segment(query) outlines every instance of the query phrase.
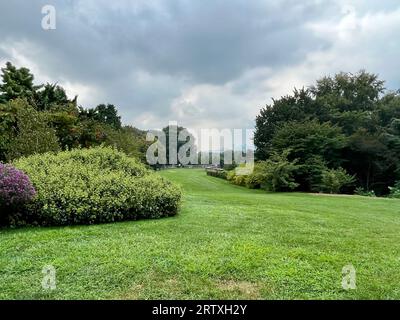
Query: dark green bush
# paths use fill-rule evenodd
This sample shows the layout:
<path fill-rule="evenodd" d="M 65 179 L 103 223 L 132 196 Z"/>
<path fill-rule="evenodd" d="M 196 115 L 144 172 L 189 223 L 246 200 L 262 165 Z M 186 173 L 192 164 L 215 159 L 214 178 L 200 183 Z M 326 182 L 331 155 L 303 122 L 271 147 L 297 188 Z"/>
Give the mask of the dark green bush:
<path fill-rule="evenodd" d="M 365 189 L 361 187 L 357 187 L 354 192 L 355 195 L 370 197 L 376 197 L 376 195 L 374 191 L 375 190 L 369 190 L 371 191 L 365 190 Z"/>
<path fill-rule="evenodd" d="M 144 218 L 157 218 L 177 214 L 181 196 L 181 192 L 178 187 L 147 169 L 135 159 L 128 156 L 111 148 L 98 147 L 91 149 L 79 149 L 61 152 L 56 154 L 49 153 L 22 158 L 15 162 L 15 166 L 28 174 L 37 192 L 35 199 L 28 207 L 27 211 L 28 223 L 43 225 L 57 225 L 90 224 Z"/>

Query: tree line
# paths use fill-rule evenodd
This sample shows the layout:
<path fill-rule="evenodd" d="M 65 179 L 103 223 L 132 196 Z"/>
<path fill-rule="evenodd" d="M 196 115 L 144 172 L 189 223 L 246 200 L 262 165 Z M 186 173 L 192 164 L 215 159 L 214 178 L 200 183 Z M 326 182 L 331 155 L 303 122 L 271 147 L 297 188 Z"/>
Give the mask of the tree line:
<path fill-rule="evenodd" d="M 373 192 L 379 195 L 385 195 L 400 177 L 400 93 L 386 90 L 385 83 L 377 75 L 362 71 L 355 74 L 343 73 L 321 78 L 311 87 L 293 90 L 293 93 L 274 100 L 262 109 L 256 119 L 254 141 L 256 148 L 256 159 L 260 161 L 275 159 L 280 156 L 291 165 L 290 176 L 296 190 L 307 191 L 317 191 L 322 180 L 326 178 L 327 173 L 351 176 L 344 187 L 343 192 L 353 192 L 356 188 L 359 193 Z"/>
<path fill-rule="evenodd" d="M 386 195 L 400 179 L 400 92 L 386 90 L 384 81 L 374 74 L 362 71 L 355 74 L 343 73 L 324 77 L 308 88 L 297 89 L 262 108 L 256 119 L 254 141 L 257 163 L 255 173 L 246 180 L 241 177 L 230 177 L 238 183 L 256 186 L 268 183 L 276 190 L 321 191 L 321 185 L 329 185 L 331 190 L 352 193 L 356 190 L 360 193 Z M 133 127 L 123 125 L 116 107 L 111 104 L 101 104 L 93 108 L 84 108 L 78 104 L 78 97 L 70 99 L 63 88 L 56 83 L 34 84 L 34 75 L 26 67 L 18 68 L 9 62 L 1 69 L 0 100 L 0 161 L 6 162 L 36 153 L 83 148 L 101 145 L 110 145 L 145 162 L 147 148 L 151 143 L 146 141 L 146 132 Z M 177 131 L 185 129 L 180 127 Z"/>
<path fill-rule="evenodd" d="M 121 118 L 118 114 L 117 109 L 113 104 L 101 104 L 93 108 L 85 108 L 77 104 L 77 95 L 73 99 L 69 99 L 64 89 L 59 85 L 50 83 L 35 85 L 34 76 L 27 67 L 18 68 L 8 61 L 5 67 L 1 69 L 0 100 L 0 161 L 9 161 L 23 156 L 50 151 L 64 150 L 82 147 L 86 148 L 103 144 L 113 146 L 144 161 L 146 149 L 148 144 L 145 139 L 145 132 L 131 126 L 122 125 Z"/>

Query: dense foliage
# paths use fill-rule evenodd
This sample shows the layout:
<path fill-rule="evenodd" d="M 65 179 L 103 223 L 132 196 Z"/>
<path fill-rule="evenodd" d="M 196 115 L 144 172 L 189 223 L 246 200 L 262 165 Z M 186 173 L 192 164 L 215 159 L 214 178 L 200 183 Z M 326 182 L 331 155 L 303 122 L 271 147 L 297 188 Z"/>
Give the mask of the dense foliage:
<path fill-rule="evenodd" d="M 157 218 L 176 214 L 180 203 L 181 193 L 177 187 L 148 170 L 137 160 L 111 148 L 100 147 L 88 149 L 78 149 L 56 153 L 49 153 L 17 159 L 15 166 L 28 174 L 38 194 L 32 202 L 27 205 L 25 218 L 27 223 L 43 225 L 57 225 L 90 224 L 142 218 Z"/>
<path fill-rule="evenodd" d="M 241 171 L 232 170 L 227 173 L 227 180 L 234 184 L 254 189 L 258 188 L 262 188 L 268 191 L 289 191 L 295 189 L 298 185 L 294 180 L 293 173 L 297 168 L 296 160 L 290 162 L 287 158 L 289 151 L 285 150 L 282 154 L 274 153 L 267 161 L 260 161 L 255 164 L 252 173 L 247 175 L 237 174 Z"/>
<path fill-rule="evenodd" d="M 69 99 L 64 89 L 56 84 L 50 84 L 34 85 L 34 77 L 27 68 L 17 68 L 8 62 L 5 68 L 2 68 L 2 78 L 3 82 L 0 86 L 0 160 L 5 161 L 32 154 L 60 149 L 65 150 L 80 147 L 87 148 L 103 144 L 112 146 L 142 160 L 145 160 L 145 151 L 148 144 L 145 139 L 145 132 L 129 126 L 123 126 L 116 107 L 111 104 L 101 104 L 94 108 L 87 109 L 77 105 L 77 97 Z"/>
<path fill-rule="evenodd" d="M 47 120 L 44 114 L 37 111 L 24 100 L 18 99 L 9 102 L 9 104 L 5 106 L 16 110 L 15 115 L 16 122 L 13 128 L 14 130 L 12 138 L 9 143 L 7 152 L 5 155 L 8 160 L 16 159 L 22 156 L 27 156 L 32 154 L 48 152 L 49 151 L 59 151 L 60 147 L 58 141 L 55 130 L 47 124 Z"/>
<path fill-rule="evenodd" d="M 347 175 L 354 176 L 355 181 L 344 188 L 340 187 L 343 192 L 351 192 L 357 187 L 368 192 L 375 191 L 379 196 L 389 193 L 389 186 L 393 186 L 396 180 L 400 180 L 400 94 L 384 91 L 384 83 L 375 75 L 362 71 L 356 74 L 341 73 L 331 77 L 325 77 L 317 81 L 316 85 L 306 89 L 296 90 L 292 94 L 273 101 L 273 103 L 262 109 L 256 120 L 256 129 L 254 139 L 256 150 L 256 159 L 267 160 L 275 153 L 281 153 L 286 149 L 291 149 L 287 159 L 292 161 L 296 159 L 298 167 L 293 173 L 299 190 L 308 191 L 317 191 L 333 172 L 343 172 Z"/>
<path fill-rule="evenodd" d="M 322 173 L 321 186 L 321 190 L 331 193 L 340 193 L 342 188 L 353 183 L 355 179 L 354 178 L 353 176 L 348 175 L 344 169 L 342 168 L 338 168 L 340 169 L 330 169 L 326 170 Z"/>

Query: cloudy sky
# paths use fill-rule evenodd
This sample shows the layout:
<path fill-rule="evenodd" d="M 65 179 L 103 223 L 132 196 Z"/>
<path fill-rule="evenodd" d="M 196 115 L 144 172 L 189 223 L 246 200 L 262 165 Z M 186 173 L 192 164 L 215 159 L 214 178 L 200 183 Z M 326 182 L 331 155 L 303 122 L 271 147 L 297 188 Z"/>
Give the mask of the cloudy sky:
<path fill-rule="evenodd" d="M 112 103 L 118 106 L 123 122 L 143 129 L 160 128 L 172 120 L 190 128 L 252 128 L 259 109 L 275 97 L 288 93 L 295 87 L 308 86 L 321 76 L 343 71 L 355 72 L 361 69 L 376 73 L 386 80 L 388 89 L 400 89 L 400 2 L 396 0 L 273 0 L 120 0 L 116 1 L 86 0 L 43 1 L 39 0 L 0 0 L 0 64 L 10 61 L 19 66 L 28 66 L 35 75 L 37 82 L 57 82 L 66 88 L 70 96 L 79 95 L 79 103 L 85 107 L 93 107 L 100 103 Z M 42 8 L 46 3 L 56 7 L 56 30 L 46 30 L 41 28 Z"/>

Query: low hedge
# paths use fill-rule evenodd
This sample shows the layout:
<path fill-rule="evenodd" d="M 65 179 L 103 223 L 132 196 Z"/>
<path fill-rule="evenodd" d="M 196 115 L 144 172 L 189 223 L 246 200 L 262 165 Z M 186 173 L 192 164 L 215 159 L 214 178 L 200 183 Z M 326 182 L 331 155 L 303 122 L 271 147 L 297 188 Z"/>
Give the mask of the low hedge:
<path fill-rule="evenodd" d="M 49 153 L 22 158 L 15 162 L 15 166 L 28 174 L 36 190 L 37 194 L 31 203 L 26 206 L 25 223 L 44 225 L 64 225 L 101 223 L 142 218 L 156 218 L 174 215 L 177 213 L 181 197 L 180 189 L 168 181 L 152 172 L 136 160 L 111 148 L 100 147 L 91 149 L 81 149 L 61 152 L 56 154 Z"/>
<path fill-rule="evenodd" d="M 217 168 L 216 169 L 212 168 L 208 168 L 210 169 L 206 169 L 206 171 L 207 175 L 220 178 L 223 179 L 227 179 L 227 172 L 225 170 Z"/>

